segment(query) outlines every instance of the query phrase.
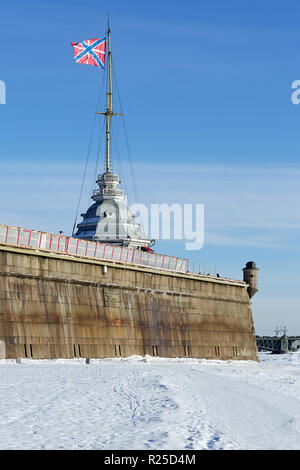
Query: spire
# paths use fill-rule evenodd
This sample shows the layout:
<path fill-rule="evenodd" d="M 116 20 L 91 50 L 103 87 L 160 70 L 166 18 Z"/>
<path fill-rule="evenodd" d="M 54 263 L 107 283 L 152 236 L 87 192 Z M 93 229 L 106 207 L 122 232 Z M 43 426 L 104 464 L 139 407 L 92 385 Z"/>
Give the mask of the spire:
<path fill-rule="evenodd" d="M 112 102 L 113 93 L 112 82 L 112 70 L 111 51 L 111 47 L 110 32 L 111 32 L 109 24 L 109 19 L 108 22 L 108 28 L 107 32 L 108 46 L 108 76 L 106 98 L 107 96 L 106 103 L 106 112 L 96 112 L 96 114 L 104 114 L 106 118 L 106 173 L 110 173 L 110 164 L 111 158 L 110 143 L 111 139 L 110 132 L 110 127 L 111 117 L 117 115 L 122 117 L 122 113 L 113 113 Z"/>

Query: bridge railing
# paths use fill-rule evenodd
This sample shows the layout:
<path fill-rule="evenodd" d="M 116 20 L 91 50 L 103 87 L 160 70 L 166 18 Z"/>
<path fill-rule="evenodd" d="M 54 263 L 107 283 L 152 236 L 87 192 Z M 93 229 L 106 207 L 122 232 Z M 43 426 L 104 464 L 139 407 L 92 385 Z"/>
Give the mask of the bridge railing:
<path fill-rule="evenodd" d="M 262 350 L 266 350 L 275 352 L 290 351 L 293 349 L 292 346 L 294 342 L 299 341 L 300 341 L 300 337 L 295 337 L 297 336 L 289 337 L 284 335 L 280 337 L 262 337 L 256 336 L 256 341 L 258 349 Z"/>
<path fill-rule="evenodd" d="M 88 241 L 71 237 L 10 226 L 0 225 L 0 243 L 27 247 L 35 249 L 81 256 L 98 259 L 109 260 L 132 264 L 152 267 L 166 270 L 186 273 L 188 269 L 188 260 L 183 258 L 179 258 L 135 249 L 127 247 L 114 246 L 92 241 Z"/>

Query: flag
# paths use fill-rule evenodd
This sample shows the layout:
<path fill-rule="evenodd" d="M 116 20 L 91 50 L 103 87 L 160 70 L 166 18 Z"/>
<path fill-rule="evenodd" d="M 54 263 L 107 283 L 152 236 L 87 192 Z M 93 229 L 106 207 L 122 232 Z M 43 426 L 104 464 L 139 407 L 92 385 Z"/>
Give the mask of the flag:
<path fill-rule="evenodd" d="M 94 65 L 98 67 L 104 68 L 105 62 L 106 46 L 106 42 L 107 44 L 106 38 L 98 38 L 96 39 L 85 40 L 81 42 L 74 42 L 70 44 L 74 47 L 74 59 L 77 63 L 81 63 Z"/>

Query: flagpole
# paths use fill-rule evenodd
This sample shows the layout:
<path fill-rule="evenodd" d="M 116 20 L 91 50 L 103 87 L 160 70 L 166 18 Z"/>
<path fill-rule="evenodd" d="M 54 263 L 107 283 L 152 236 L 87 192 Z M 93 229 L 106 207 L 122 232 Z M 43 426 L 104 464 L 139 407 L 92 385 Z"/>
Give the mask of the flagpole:
<path fill-rule="evenodd" d="M 110 28 L 108 24 L 108 29 L 107 33 L 108 39 L 108 62 L 109 68 L 108 73 L 109 71 L 108 84 L 107 99 L 106 122 L 106 173 L 110 172 L 110 123 L 113 112 L 112 109 L 112 84 L 111 61 L 111 51 L 110 32 Z"/>
<path fill-rule="evenodd" d="M 106 119 L 106 173 L 110 173 L 110 164 L 111 154 L 110 143 L 111 139 L 110 134 L 110 127 L 111 117 L 117 115 L 124 115 L 120 113 L 114 113 L 112 107 L 112 70 L 111 49 L 111 45 L 110 32 L 109 20 L 108 22 L 107 38 L 108 44 L 108 78 L 106 106 L 106 112 L 96 112 L 96 114 L 104 114 Z"/>

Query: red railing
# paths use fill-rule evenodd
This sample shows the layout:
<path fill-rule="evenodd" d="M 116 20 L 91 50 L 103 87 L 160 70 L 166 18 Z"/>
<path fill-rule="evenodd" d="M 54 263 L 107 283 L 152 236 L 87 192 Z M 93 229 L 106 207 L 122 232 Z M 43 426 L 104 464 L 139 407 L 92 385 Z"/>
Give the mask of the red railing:
<path fill-rule="evenodd" d="M 188 260 L 186 259 L 168 256 L 135 249 L 134 248 L 108 245 L 92 241 L 88 241 L 84 240 L 51 233 L 42 232 L 4 225 L 0 225 L 0 243 L 28 247 L 36 249 L 98 259 L 109 260 L 152 267 L 170 271 L 183 272 L 187 272 L 188 268 Z"/>

